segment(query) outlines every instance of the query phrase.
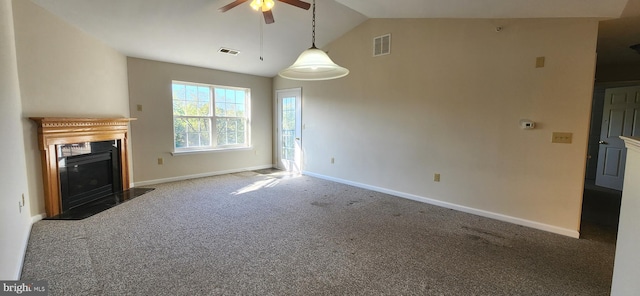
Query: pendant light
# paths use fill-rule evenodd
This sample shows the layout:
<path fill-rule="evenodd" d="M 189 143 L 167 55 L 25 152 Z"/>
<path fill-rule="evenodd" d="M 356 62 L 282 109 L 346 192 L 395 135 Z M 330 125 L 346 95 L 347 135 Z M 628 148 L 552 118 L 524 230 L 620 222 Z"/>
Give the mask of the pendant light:
<path fill-rule="evenodd" d="M 315 0 L 313 1 L 312 24 L 312 46 L 300 54 L 300 55 L 293 65 L 279 72 L 279 76 L 287 79 L 312 81 L 317 80 L 329 80 L 343 77 L 349 74 L 349 70 L 334 63 L 325 52 L 315 47 L 315 15 L 316 9 Z"/>

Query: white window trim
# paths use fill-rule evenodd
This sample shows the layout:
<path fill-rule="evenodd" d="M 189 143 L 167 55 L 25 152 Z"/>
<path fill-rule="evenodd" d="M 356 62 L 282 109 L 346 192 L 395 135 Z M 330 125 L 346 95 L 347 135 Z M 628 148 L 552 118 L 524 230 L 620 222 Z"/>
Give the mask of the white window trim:
<path fill-rule="evenodd" d="M 251 89 L 247 87 L 238 87 L 199 83 L 175 80 L 172 80 L 171 85 L 172 93 L 171 97 L 172 103 L 172 119 L 177 118 L 173 113 L 173 84 L 180 84 L 206 87 L 210 88 L 211 104 L 211 116 L 177 116 L 180 117 L 207 118 L 211 118 L 211 137 L 212 143 L 217 137 L 216 118 L 238 118 L 236 117 L 217 117 L 215 114 L 215 88 L 241 90 L 246 92 L 245 102 L 246 106 L 245 110 L 246 114 L 245 118 L 247 126 L 245 132 L 245 145 L 237 145 L 205 146 L 198 147 L 176 148 L 175 137 L 175 120 L 172 120 L 173 149 L 170 153 L 173 155 L 184 155 L 206 153 L 211 153 L 237 151 L 252 150 L 253 148 L 251 141 Z"/>
<path fill-rule="evenodd" d="M 243 151 L 247 151 L 254 150 L 254 146 L 242 146 L 244 147 L 222 148 L 200 149 L 183 150 L 175 151 L 170 152 L 172 156 L 188 155 L 197 154 L 217 153 L 224 152 Z"/>

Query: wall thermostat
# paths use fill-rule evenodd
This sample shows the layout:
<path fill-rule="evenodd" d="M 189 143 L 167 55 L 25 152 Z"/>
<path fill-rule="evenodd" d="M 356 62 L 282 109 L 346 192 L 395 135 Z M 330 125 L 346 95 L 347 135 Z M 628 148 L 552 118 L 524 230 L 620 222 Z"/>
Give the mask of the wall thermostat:
<path fill-rule="evenodd" d="M 521 120 L 520 121 L 520 127 L 523 129 L 531 129 L 535 128 L 535 122 L 531 120 L 525 119 Z"/>

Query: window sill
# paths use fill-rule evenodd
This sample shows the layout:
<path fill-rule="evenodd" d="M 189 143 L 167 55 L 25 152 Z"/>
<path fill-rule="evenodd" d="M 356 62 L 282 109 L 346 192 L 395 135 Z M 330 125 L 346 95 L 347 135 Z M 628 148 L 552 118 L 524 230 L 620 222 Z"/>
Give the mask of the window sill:
<path fill-rule="evenodd" d="M 176 151 L 170 152 L 172 156 L 188 155 L 195 154 L 217 153 L 224 152 L 229 152 L 244 151 L 253 150 L 253 149 L 252 145 L 247 147 L 243 147 L 223 148 L 203 149 L 199 150 L 190 150 Z"/>

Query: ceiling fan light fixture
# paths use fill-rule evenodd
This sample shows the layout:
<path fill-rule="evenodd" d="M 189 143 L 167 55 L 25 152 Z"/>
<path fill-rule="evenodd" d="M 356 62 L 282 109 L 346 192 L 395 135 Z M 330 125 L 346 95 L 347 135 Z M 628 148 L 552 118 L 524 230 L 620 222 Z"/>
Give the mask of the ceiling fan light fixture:
<path fill-rule="evenodd" d="M 293 65 L 279 72 L 278 75 L 286 79 L 312 81 L 329 80 L 343 77 L 349 74 L 349 70 L 334 63 L 326 53 L 315 46 L 315 0 L 313 2 L 312 35 L 312 47 L 301 53 Z"/>
<path fill-rule="evenodd" d="M 272 10 L 275 4 L 275 0 L 252 0 L 249 4 L 251 8 L 257 11 L 261 10 L 266 24 L 271 24 L 275 22 L 273 15 Z M 310 3 L 300 0 L 276 0 L 283 3 L 297 7 L 302 9 L 307 10 L 311 7 Z M 234 0 L 234 1 L 226 5 L 219 8 L 218 11 L 224 13 L 237 6 L 249 1 L 250 0 Z"/>
<path fill-rule="evenodd" d="M 254 10 L 259 11 L 257 10 L 267 11 L 271 10 L 274 6 L 275 4 L 273 0 L 252 0 L 252 3 L 251 1 L 250 5 Z"/>
<path fill-rule="evenodd" d="M 265 0 L 264 3 L 263 7 L 263 11 L 271 10 L 274 6 L 275 4 L 273 0 Z"/>
<path fill-rule="evenodd" d="M 250 3 L 250 7 L 257 11 L 258 10 L 262 7 L 262 0 L 254 0 Z"/>

